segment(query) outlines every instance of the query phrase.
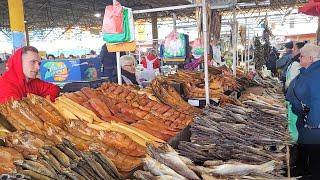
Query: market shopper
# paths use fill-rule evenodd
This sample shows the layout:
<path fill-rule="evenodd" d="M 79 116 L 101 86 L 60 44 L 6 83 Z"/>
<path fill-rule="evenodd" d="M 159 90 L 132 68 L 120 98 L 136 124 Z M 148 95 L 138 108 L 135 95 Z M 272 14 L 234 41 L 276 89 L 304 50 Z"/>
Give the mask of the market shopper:
<path fill-rule="evenodd" d="M 298 117 L 296 125 L 299 133 L 298 140 L 300 154 L 296 155 L 305 158 L 300 159 L 301 163 L 297 163 L 300 173 L 299 175 L 306 176 L 306 172 L 310 172 L 312 179 L 320 179 L 320 170 L 319 172 L 318 167 L 320 160 L 320 113 L 320 95 L 319 91 L 320 87 L 320 47 L 312 44 L 306 44 L 300 51 L 300 64 L 302 68 L 300 69 L 300 73 L 290 84 L 286 96 L 287 100 L 292 104 L 292 110 Z M 304 163 L 308 161 L 309 163 L 307 168 Z"/>
<path fill-rule="evenodd" d="M 121 66 L 121 70 L 122 82 L 126 84 L 132 84 L 139 85 L 137 81 L 135 71 L 136 73 L 135 64 L 135 58 L 133 56 L 129 55 L 123 55 L 125 56 L 121 56 L 120 60 Z"/>
<path fill-rule="evenodd" d="M 286 91 L 289 86 L 291 82 L 300 72 L 301 65 L 300 64 L 300 49 L 305 45 L 304 42 L 296 42 L 293 49 L 293 57 L 290 63 L 289 64 L 286 75 L 286 81 L 285 85 Z M 298 131 L 296 125 L 297 119 L 297 115 L 291 111 L 292 106 L 290 102 L 287 102 L 288 110 L 288 127 L 289 133 L 291 137 L 291 141 L 294 143 L 296 143 L 298 139 Z"/>
<path fill-rule="evenodd" d="M 48 60 L 55 60 L 55 56 L 53 54 L 49 54 L 47 57 Z"/>
<path fill-rule="evenodd" d="M 280 77 L 280 79 L 283 83 L 283 92 L 285 92 L 285 87 L 286 75 L 287 69 L 289 65 L 290 61 L 291 63 L 292 56 L 293 42 L 291 41 L 285 44 L 286 52 L 279 60 L 277 60 L 276 64 L 276 68 L 281 70 Z"/>
<path fill-rule="evenodd" d="M 277 49 L 274 47 L 270 47 L 270 53 L 268 59 L 268 61 L 266 63 L 267 69 L 271 71 L 274 76 L 276 73 L 276 63 L 278 59 L 277 53 Z"/>
<path fill-rule="evenodd" d="M 31 46 L 26 46 L 19 49 L 11 56 L 7 62 L 7 70 L 0 79 L 0 103 L 4 103 L 13 99 L 15 100 L 19 100 L 26 96 L 28 93 L 35 94 L 46 98 L 48 95 L 53 102 L 58 95 L 59 95 L 60 89 L 59 87 L 55 85 L 41 80 L 37 78 L 38 73 L 40 68 L 40 57 L 36 48 Z"/>
<path fill-rule="evenodd" d="M 114 52 L 109 52 L 107 49 L 106 44 L 104 44 L 101 49 L 100 54 L 101 61 L 103 66 L 103 70 L 102 75 L 103 77 L 107 77 L 111 80 L 109 81 L 118 82 L 116 81 L 117 73 L 117 66 L 116 53 Z M 124 53 L 120 53 L 121 56 L 126 54 L 124 54 Z"/>

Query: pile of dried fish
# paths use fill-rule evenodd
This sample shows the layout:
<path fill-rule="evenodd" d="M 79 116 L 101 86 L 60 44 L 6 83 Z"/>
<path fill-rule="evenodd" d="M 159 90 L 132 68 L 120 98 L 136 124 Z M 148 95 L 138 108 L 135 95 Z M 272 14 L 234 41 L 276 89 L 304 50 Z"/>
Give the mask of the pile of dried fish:
<path fill-rule="evenodd" d="M 3 180 L 30 180 L 30 177 L 17 173 L 11 173 L 9 174 L 0 174 L 0 179 Z"/>
<path fill-rule="evenodd" d="M 90 123 L 91 113 L 87 114 L 87 118 L 79 118 L 73 114 L 68 113 L 64 114 L 68 110 L 57 106 L 44 98 L 33 95 L 30 95 L 22 100 L 9 102 L 0 106 L 0 112 L 5 116 L 0 121 L 1 125 L 6 119 L 17 131 L 11 133 L 7 133 L 4 138 L 6 146 L 13 148 L 19 152 L 24 156 L 31 155 L 39 155 L 38 150 L 43 146 L 61 143 L 63 138 L 68 140 L 75 144 L 78 149 L 85 151 L 91 150 L 100 152 L 111 160 L 116 166 L 121 173 L 128 173 L 142 164 L 141 158 L 145 156 L 146 142 L 153 143 L 155 138 L 147 134 L 123 125 L 113 124 L 109 124 L 103 121 L 95 121 L 95 125 Z M 76 105 L 72 106 L 66 103 L 70 109 L 77 109 Z"/>
<path fill-rule="evenodd" d="M 251 108 L 257 110 L 257 111 L 261 111 L 274 116 L 282 116 L 283 118 L 287 118 L 286 117 L 287 110 L 284 104 L 283 95 L 278 95 L 274 93 L 271 94 L 271 93 L 266 92 L 262 94 L 264 95 L 259 96 L 259 95 L 250 94 L 246 97 L 247 99 L 242 102 Z"/>
<path fill-rule="evenodd" d="M 1 147 L 0 145 L 0 174 L 7 173 L 14 171 L 15 169 L 14 161 L 23 159 L 23 157 L 19 152 L 12 148 L 6 147 Z"/>
<path fill-rule="evenodd" d="M 256 76 L 254 77 L 253 81 L 259 85 L 263 87 L 269 88 L 273 88 L 276 87 L 281 86 L 279 79 L 277 78 L 266 76 L 264 78 L 262 73 L 258 71 Z"/>
<path fill-rule="evenodd" d="M 168 145 L 165 144 L 157 148 L 152 146 L 148 146 L 148 156 L 144 160 L 144 170 L 139 170 L 134 173 L 134 177 L 141 180 L 160 180 L 158 179 L 171 180 L 175 179 L 182 180 L 191 179 L 196 180 L 201 178 L 205 180 L 216 179 L 247 179 L 267 178 L 272 179 L 278 178 L 269 173 L 273 172 L 276 167 L 276 161 L 271 161 L 267 162 L 256 165 L 246 164 L 241 163 L 232 161 L 224 162 L 220 160 L 210 161 L 205 161 L 203 166 L 196 165 L 188 158 L 181 156 Z"/>
<path fill-rule="evenodd" d="M 182 98 L 180 94 L 176 91 L 174 87 L 169 84 L 163 77 L 159 76 L 152 81 L 150 85 L 153 91 L 153 92 L 157 97 L 159 99 L 164 103 L 176 109 L 181 112 L 183 112 L 187 114 L 198 114 L 202 111 L 198 109 L 194 107 L 193 107 L 183 99 Z"/>
<path fill-rule="evenodd" d="M 188 166 L 187 164 L 192 164 L 191 160 L 181 156 L 179 156 L 177 152 L 167 144 L 163 144 L 163 145 L 157 148 L 149 144 L 147 150 L 148 156 L 143 159 L 144 167 L 144 171 L 139 170 L 134 173 L 134 176 L 138 179 L 144 180 L 147 179 L 169 179 L 167 180 L 174 179 L 180 180 L 187 179 L 193 179 L 195 180 L 200 179 Z"/>
<path fill-rule="evenodd" d="M 168 77 L 164 78 L 164 80 L 169 82 L 170 81 L 172 82 L 181 83 L 186 97 L 191 98 L 204 98 L 205 96 L 204 79 L 204 73 L 199 72 L 185 71 L 178 71 L 177 73 Z M 242 88 L 240 86 L 232 75 L 228 76 L 224 74 L 209 74 L 209 87 L 210 97 L 213 98 L 220 98 L 221 95 L 228 91 L 240 91 L 238 90 Z"/>
<path fill-rule="evenodd" d="M 179 147 L 179 152 L 183 155 L 188 157 L 196 162 L 203 162 L 207 160 L 224 160 L 222 161 L 235 160 L 238 162 L 253 164 L 261 164 L 272 160 L 282 165 L 285 160 L 286 156 L 284 147 L 289 143 L 289 136 L 287 132 L 287 119 L 279 113 L 274 115 L 273 111 L 276 107 L 263 106 L 246 108 L 229 104 L 222 108 L 212 106 L 204 110 L 204 115 L 196 117 L 194 122 L 191 126 L 191 142 L 180 142 Z"/>
<path fill-rule="evenodd" d="M 18 166 L 18 172 L 33 179 L 49 180 L 50 179 L 75 179 L 79 180 L 108 179 L 121 179 L 122 177 L 113 163 L 105 156 L 98 152 L 82 152 L 78 150 L 68 141 L 64 140 L 62 144 L 59 144 L 55 146 L 49 146 L 41 148 L 38 152 L 42 155 L 40 157 L 34 156 L 29 156 L 27 159 L 15 161 L 15 165 Z"/>

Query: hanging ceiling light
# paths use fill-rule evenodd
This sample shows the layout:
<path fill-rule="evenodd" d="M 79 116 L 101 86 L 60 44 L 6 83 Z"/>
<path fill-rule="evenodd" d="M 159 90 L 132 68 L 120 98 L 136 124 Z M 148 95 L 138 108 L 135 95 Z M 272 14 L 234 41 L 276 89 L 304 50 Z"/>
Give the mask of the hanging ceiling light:
<path fill-rule="evenodd" d="M 95 13 L 94 16 L 98 18 L 102 17 L 101 16 L 101 13 Z"/>

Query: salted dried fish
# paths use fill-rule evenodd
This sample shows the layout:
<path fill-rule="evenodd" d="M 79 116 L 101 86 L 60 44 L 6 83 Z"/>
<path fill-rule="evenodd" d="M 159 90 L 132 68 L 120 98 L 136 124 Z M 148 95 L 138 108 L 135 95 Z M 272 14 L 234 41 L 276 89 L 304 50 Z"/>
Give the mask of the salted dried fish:
<path fill-rule="evenodd" d="M 162 163 L 169 167 L 175 171 L 179 174 L 189 179 L 199 179 L 199 178 L 194 172 L 190 170 L 187 166 L 180 158 L 177 152 L 172 149 L 168 144 L 165 144 L 157 148 L 153 147 L 155 146 L 149 145 L 147 147 L 147 151 L 149 155 L 150 155 L 157 160 Z"/>
<path fill-rule="evenodd" d="M 63 144 L 71 150 L 79 157 L 81 157 L 81 152 L 75 148 L 75 147 L 70 141 L 66 139 L 62 139 Z"/>
<path fill-rule="evenodd" d="M 15 165 L 17 165 L 29 170 L 31 170 L 42 175 L 47 176 L 51 178 L 55 178 L 57 177 L 56 174 L 55 174 L 44 166 L 45 165 L 40 164 L 40 163 L 28 160 L 17 160 L 19 161 L 15 161 Z"/>
<path fill-rule="evenodd" d="M 41 158 L 37 159 L 37 162 L 41 163 L 43 165 L 54 174 L 55 177 L 58 177 L 58 175 L 55 170 L 48 162 Z"/>
<path fill-rule="evenodd" d="M 93 152 L 94 156 L 95 154 L 96 159 L 100 164 L 106 171 L 107 172 L 114 178 L 121 179 L 122 177 L 122 176 L 118 171 L 116 167 L 112 161 L 110 160 L 105 156 L 99 152 Z"/>
<path fill-rule="evenodd" d="M 12 174 L 1 174 L 0 177 L 1 180 L 12 180 L 10 179 L 15 180 L 28 180 L 31 178 L 28 176 L 26 176 L 22 174 L 16 173 Z"/>
<path fill-rule="evenodd" d="M 178 180 L 186 180 L 186 178 L 177 173 L 173 170 L 165 165 L 150 157 L 147 157 L 143 159 L 144 164 L 144 168 L 149 171 L 153 174 L 157 176 L 166 175 L 170 175 L 177 179 Z"/>
<path fill-rule="evenodd" d="M 227 176 L 240 175 L 242 176 L 247 175 L 253 173 L 262 173 L 271 172 L 274 170 L 275 166 L 275 161 L 269 161 L 269 162 L 259 165 L 253 165 L 238 163 L 240 164 L 228 164 L 220 165 L 212 169 L 211 173 L 216 175 Z"/>
<path fill-rule="evenodd" d="M 72 169 L 72 170 L 80 175 L 87 180 L 92 180 L 95 178 L 91 176 L 87 171 L 82 168 L 77 166 L 77 167 L 70 168 Z"/>
<path fill-rule="evenodd" d="M 82 159 L 81 159 L 78 163 L 77 165 L 87 172 L 87 173 L 95 179 L 99 180 L 100 179 L 101 179 L 94 171 L 88 163 Z"/>
<path fill-rule="evenodd" d="M 144 171 L 140 170 L 136 171 L 133 173 L 133 176 L 139 180 L 156 180 L 156 176 L 153 175 L 149 172 Z"/>
<path fill-rule="evenodd" d="M 52 147 L 48 147 L 49 150 L 55 157 L 63 166 L 67 168 L 68 167 L 70 166 L 70 161 L 69 157 L 57 148 L 54 146 L 50 146 Z"/>
<path fill-rule="evenodd" d="M 159 176 L 156 176 L 156 180 L 175 180 L 176 178 L 170 175 L 163 175 Z"/>
<path fill-rule="evenodd" d="M 73 160 L 77 161 L 78 160 L 81 158 L 75 154 L 71 149 L 62 144 L 57 144 L 56 147 L 64 153 Z"/>
<path fill-rule="evenodd" d="M 204 166 L 213 166 L 222 165 L 224 162 L 221 160 L 208 160 L 210 161 L 205 161 L 204 164 Z"/>
<path fill-rule="evenodd" d="M 20 173 L 30 177 L 35 180 L 51 180 L 51 178 L 40 174 L 35 172 L 31 170 L 19 170 L 21 171 L 17 171 Z"/>
<path fill-rule="evenodd" d="M 39 152 L 46 161 L 58 172 L 61 173 L 62 166 L 56 158 L 51 154 L 43 149 L 39 149 Z"/>
<path fill-rule="evenodd" d="M 92 155 L 84 153 L 83 152 L 82 156 L 85 160 L 91 167 L 95 172 L 95 173 L 99 175 L 99 177 L 103 178 L 112 179 L 112 178 L 103 168 L 99 163 L 94 160 L 94 156 L 93 158 Z"/>
<path fill-rule="evenodd" d="M 77 173 L 71 170 L 64 169 L 62 172 L 64 174 L 68 177 L 73 180 L 86 180 L 86 179 Z"/>

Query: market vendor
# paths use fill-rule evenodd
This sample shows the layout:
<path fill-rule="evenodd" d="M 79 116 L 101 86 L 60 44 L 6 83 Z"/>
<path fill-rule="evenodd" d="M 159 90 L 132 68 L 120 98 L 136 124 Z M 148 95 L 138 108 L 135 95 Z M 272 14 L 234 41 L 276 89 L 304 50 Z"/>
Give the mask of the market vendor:
<path fill-rule="evenodd" d="M 11 100 L 19 100 L 27 96 L 28 92 L 29 93 L 45 97 L 49 96 L 53 102 L 60 92 L 60 88 L 55 85 L 41 80 L 37 78 L 38 73 L 40 68 L 40 57 L 36 48 L 31 46 L 26 46 L 19 49 L 11 56 L 7 62 L 7 70 L 0 79 L 0 103 L 5 103 Z"/>
<path fill-rule="evenodd" d="M 160 61 L 155 50 L 153 49 L 148 51 L 146 56 L 142 58 L 141 64 L 143 64 L 143 67 L 147 70 L 152 70 L 160 68 Z"/>
<path fill-rule="evenodd" d="M 135 58 L 133 56 L 129 55 L 125 55 L 120 57 L 121 69 L 122 82 L 126 84 L 132 84 L 139 85 L 137 81 L 135 71 L 136 73 L 135 64 Z"/>
<path fill-rule="evenodd" d="M 148 51 L 145 57 L 143 57 L 141 63 L 143 66 L 143 71 L 139 73 L 139 80 L 141 80 L 141 82 L 151 82 L 156 76 L 157 72 L 159 72 L 160 65 L 160 61 L 155 50 L 153 49 L 152 49 Z"/>
<path fill-rule="evenodd" d="M 292 57 L 293 42 L 291 41 L 284 45 L 286 49 L 286 53 L 278 60 L 276 62 L 276 67 L 277 69 L 281 69 L 280 80 L 282 81 L 283 85 L 283 91 L 285 94 L 285 87 L 286 75 L 287 69 L 291 61 Z"/>

